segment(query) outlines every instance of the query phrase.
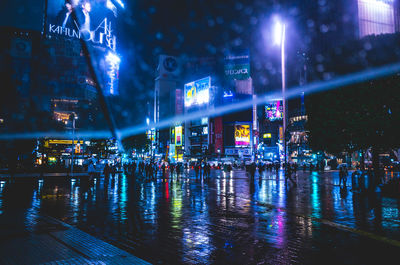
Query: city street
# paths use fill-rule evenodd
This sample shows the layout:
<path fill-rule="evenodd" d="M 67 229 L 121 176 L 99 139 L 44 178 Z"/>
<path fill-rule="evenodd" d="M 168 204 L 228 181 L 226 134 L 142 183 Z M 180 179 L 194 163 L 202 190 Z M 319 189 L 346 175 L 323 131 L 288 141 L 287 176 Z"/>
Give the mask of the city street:
<path fill-rule="evenodd" d="M 341 190 L 337 171 L 323 173 L 297 172 L 297 186 L 285 181 L 281 171 L 278 179 L 273 172 L 264 172 L 261 177 L 257 173 L 253 182 L 243 170 L 235 170 L 230 173 L 212 169 L 210 179 L 196 179 L 193 171 L 186 171 L 182 177 L 159 178 L 153 181 L 135 180 L 122 174 L 107 179 L 97 178 L 91 183 L 82 180 L 57 177 L 17 179 L 13 181 L 4 178 L 0 183 L 0 264 L 6 264 L 6 260 L 17 251 L 9 252 L 6 247 L 13 239 L 64 229 L 56 226 L 46 228 L 46 218 L 54 218 L 79 229 L 153 264 L 379 264 L 398 264 L 400 256 L 400 201 L 396 199 L 353 193 L 350 186 Z M 22 249 L 18 250 L 29 257 L 29 249 Z"/>

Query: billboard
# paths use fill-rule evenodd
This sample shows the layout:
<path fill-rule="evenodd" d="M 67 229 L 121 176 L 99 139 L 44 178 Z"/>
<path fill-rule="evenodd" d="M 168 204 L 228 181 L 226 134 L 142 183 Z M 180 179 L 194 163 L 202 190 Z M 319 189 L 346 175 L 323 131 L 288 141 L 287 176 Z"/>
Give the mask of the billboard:
<path fill-rule="evenodd" d="M 228 52 L 225 57 L 225 62 L 224 66 L 225 74 L 228 79 L 232 79 L 241 80 L 250 78 L 250 54 L 248 49 L 247 49 L 237 52 Z"/>
<path fill-rule="evenodd" d="M 56 64 L 53 68 L 58 68 L 57 73 L 63 73 L 68 76 L 61 78 L 55 78 L 62 80 L 71 80 L 77 77 L 85 81 L 83 87 L 87 84 L 92 85 L 86 80 L 90 80 L 85 60 L 81 58 L 82 48 L 79 41 L 83 40 L 92 48 L 90 51 L 99 73 L 98 79 L 102 85 L 105 96 L 118 95 L 119 68 L 120 59 L 116 52 L 117 48 L 116 26 L 117 8 L 112 0 L 48 0 L 48 20 L 46 25 L 48 34 L 58 38 L 49 38 L 50 48 L 55 50 Z M 76 64 L 83 66 L 76 68 Z M 62 87 L 62 84 L 57 84 Z"/>
<path fill-rule="evenodd" d="M 279 140 L 282 141 L 284 140 L 284 133 L 283 126 L 279 126 Z"/>
<path fill-rule="evenodd" d="M 235 125 L 235 146 L 249 146 L 250 144 L 250 125 Z"/>
<path fill-rule="evenodd" d="M 119 72 L 120 59 L 116 54 L 111 51 L 109 51 L 105 57 L 105 61 L 104 70 L 105 91 L 104 91 L 106 96 L 111 95 L 116 95 L 118 94 L 118 90 Z"/>
<path fill-rule="evenodd" d="M 202 105 L 208 103 L 210 99 L 211 76 L 205 78 L 185 84 L 184 86 L 184 90 L 185 98 L 184 96 L 185 107 L 188 107 L 196 105 Z"/>
<path fill-rule="evenodd" d="M 265 107 L 266 118 L 271 121 L 280 120 L 283 118 L 283 105 L 282 101 L 275 101 L 275 102 L 268 104 Z"/>
<path fill-rule="evenodd" d="M 111 49 L 115 52 L 117 39 L 115 34 L 116 30 L 115 25 L 116 25 L 117 9 L 111 0 L 48 0 L 48 25 L 47 29 L 50 35 L 58 35 L 71 38 L 83 39 L 89 43 Z"/>
<path fill-rule="evenodd" d="M 176 126 L 175 129 L 175 146 L 182 146 L 182 126 Z"/>

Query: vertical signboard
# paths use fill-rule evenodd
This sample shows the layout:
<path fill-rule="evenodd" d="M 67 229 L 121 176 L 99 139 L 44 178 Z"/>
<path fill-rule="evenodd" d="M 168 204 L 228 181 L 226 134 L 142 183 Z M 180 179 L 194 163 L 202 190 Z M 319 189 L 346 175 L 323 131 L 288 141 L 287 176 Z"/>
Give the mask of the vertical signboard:
<path fill-rule="evenodd" d="M 279 140 L 283 142 L 284 138 L 283 126 L 279 126 Z"/>
<path fill-rule="evenodd" d="M 184 100 L 183 97 L 183 93 L 182 89 L 176 89 L 175 106 L 175 114 L 178 115 L 183 114 L 183 104 Z"/>
<path fill-rule="evenodd" d="M 235 146 L 250 146 L 250 125 L 235 125 Z"/>
<path fill-rule="evenodd" d="M 225 56 L 225 62 L 224 66 L 225 74 L 228 79 L 236 79 L 241 80 L 250 78 L 250 54 L 248 49 L 247 49 L 237 52 L 228 52 Z"/>
<path fill-rule="evenodd" d="M 215 153 L 223 154 L 223 126 L 222 117 L 216 117 L 214 120 L 214 125 L 215 143 Z M 219 153 L 218 151 L 219 149 Z"/>
<path fill-rule="evenodd" d="M 176 126 L 175 129 L 175 146 L 182 146 L 182 126 Z"/>
<path fill-rule="evenodd" d="M 80 76 L 80 80 L 85 80 L 85 84 L 78 85 L 93 85 L 84 66 L 85 62 L 81 57 L 81 49 L 79 40 L 84 40 L 86 44 L 90 46 L 91 55 L 100 74 L 99 78 L 103 88 L 105 95 L 118 95 L 118 89 L 119 71 L 120 59 L 117 54 L 117 44 L 116 27 L 117 9 L 113 2 L 108 0 L 48 0 L 48 18 L 46 28 L 48 34 L 52 36 L 50 44 L 50 49 L 57 51 L 54 55 L 57 59 L 57 73 L 63 73 L 64 76 L 57 77 L 55 81 L 59 87 L 63 88 L 62 80 L 73 80 Z M 61 44 L 65 52 L 61 54 L 57 52 Z M 75 80 L 75 84 L 79 84 Z"/>
<path fill-rule="evenodd" d="M 85 0 L 48 0 L 48 22 L 47 29 L 49 34 L 71 38 L 82 39 L 89 43 L 107 48 L 116 51 L 116 45 L 117 41 L 116 34 L 115 20 L 117 16 L 117 10 L 112 1 L 103 1 L 99 0 L 95 1 Z"/>

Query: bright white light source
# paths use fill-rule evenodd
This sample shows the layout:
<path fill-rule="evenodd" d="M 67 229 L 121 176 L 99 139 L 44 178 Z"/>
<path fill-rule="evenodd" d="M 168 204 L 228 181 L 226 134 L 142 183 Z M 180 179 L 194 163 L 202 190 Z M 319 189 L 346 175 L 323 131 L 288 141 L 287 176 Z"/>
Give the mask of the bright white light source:
<path fill-rule="evenodd" d="M 116 0 L 117 3 L 123 8 L 125 8 L 124 3 L 120 0 Z"/>
<path fill-rule="evenodd" d="M 106 59 L 109 63 L 114 64 L 115 64 L 115 65 L 120 63 L 120 58 L 115 54 L 111 52 L 109 52 L 106 57 Z"/>
<path fill-rule="evenodd" d="M 284 27 L 282 23 L 278 20 L 276 20 L 274 26 L 274 30 L 273 35 L 274 33 L 274 44 L 276 45 L 280 45 L 282 40 L 283 34 L 283 27 Z"/>

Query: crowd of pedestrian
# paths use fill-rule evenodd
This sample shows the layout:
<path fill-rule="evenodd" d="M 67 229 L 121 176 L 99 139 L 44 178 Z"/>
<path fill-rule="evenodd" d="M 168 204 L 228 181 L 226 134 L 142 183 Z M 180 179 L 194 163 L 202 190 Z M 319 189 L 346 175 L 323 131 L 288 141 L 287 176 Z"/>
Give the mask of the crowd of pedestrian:
<path fill-rule="evenodd" d="M 250 178 L 254 179 L 257 172 L 260 177 L 266 172 L 271 172 L 275 171 L 277 178 L 279 178 L 279 171 L 282 167 L 286 182 L 290 181 L 293 185 L 297 185 L 297 173 L 299 166 L 297 163 L 282 163 L 277 162 L 273 163 L 253 162 L 246 165 L 224 163 L 213 165 L 206 161 L 200 161 L 189 163 L 169 163 L 165 161 L 150 161 L 133 161 L 125 164 L 111 163 L 113 164 L 106 163 L 104 167 L 103 172 L 105 177 L 115 176 L 120 168 L 129 177 L 141 177 L 146 180 L 155 180 L 159 176 L 166 178 L 180 177 L 184 174 L 186 174 L 185 169 L 193 169 L 196 178 L 202 178 L 206 179 L 210 178 L 212 168 L 220 169 L 228 173 L 237 168 L 245 168 L 248 173 Z M 383 173 L 378 175 L 381 177 L 375 177 L 375 172 L 370 168 L 362 171 L 358 165 L 355 170 L 351 173 L 351 191 L 356 192 L 361 192 L 372 187 L 379 187 L 382 182 Z M 346 188 L 349 175 L 348 168 L 346 164 L 339 165 L 339 186 Z M 98 173 L 92 160 L 87 165 L 90 180 Z M 300 166 L 304 172 L 307 168 L 311 170 L 322 170 L 323 165 L 318 165 L 314 166 L 311 164 L 307 167 L 304 165 Z"/>

